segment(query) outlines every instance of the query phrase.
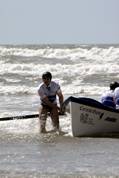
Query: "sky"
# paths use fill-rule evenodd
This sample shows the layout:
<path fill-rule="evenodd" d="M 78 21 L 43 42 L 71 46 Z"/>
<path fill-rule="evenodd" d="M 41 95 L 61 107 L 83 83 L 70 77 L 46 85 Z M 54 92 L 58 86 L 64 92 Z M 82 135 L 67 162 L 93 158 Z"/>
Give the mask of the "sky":
<path fill-rule="evenodd" d="M 119 44 L 119 0 L 0 0 L 0 44 L 115 44 Z"/>

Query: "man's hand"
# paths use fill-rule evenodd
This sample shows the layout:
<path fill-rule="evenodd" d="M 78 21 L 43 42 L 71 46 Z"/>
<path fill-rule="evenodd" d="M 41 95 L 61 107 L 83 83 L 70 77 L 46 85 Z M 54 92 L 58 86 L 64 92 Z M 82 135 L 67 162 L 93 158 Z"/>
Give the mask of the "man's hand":
<path fill-rule="evenodd" d="M 64 115 L 66 110 L 65 108 L 66 107 L 62 105 L 59 109 L 59 113 L 60 115 Z"/>

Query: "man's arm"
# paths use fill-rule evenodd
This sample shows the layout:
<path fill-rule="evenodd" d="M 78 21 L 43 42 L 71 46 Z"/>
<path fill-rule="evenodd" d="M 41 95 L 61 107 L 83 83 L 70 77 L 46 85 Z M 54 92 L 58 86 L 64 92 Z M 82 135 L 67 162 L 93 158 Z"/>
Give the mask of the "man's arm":
<path fill-rule="evenodd" d="M 58 93 L 58 94 L 60 106 L 61 107 L 63 103 L 64 99 L 62 92 Z"/>
<path fill-rule="evenodd" d="M 57 94 L 59 98 L 60 109 L 60 113 L 63 114 L 64 114 L 65 111 L 64 110 L 62 107 L 62 106 L 64 99 L 62 92 L 61 92 L 57 93 Z"/>

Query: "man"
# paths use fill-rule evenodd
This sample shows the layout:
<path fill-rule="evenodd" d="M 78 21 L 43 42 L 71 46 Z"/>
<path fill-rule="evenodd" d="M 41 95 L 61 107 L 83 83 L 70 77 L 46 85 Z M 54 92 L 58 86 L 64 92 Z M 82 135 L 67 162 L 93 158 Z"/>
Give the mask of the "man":
<path fill-rule="evenodd" d="M 116 109 L 118 109 L 119 111 L 119 85 L 114 91 L 114 100 L 116 105 Z"/>
<path fill-rule="evenodd" d="M 59 84 L 55 83 L 57 82 L 52 81 L 52 74 L 50 72 L 46 72 L 42 74 L 42 79 L 43 83 L 40 84 L 38 91 L 39 97 L 40 95 L 41 105 L 39 113 L 40 127 L 40 132 L 42 133 L 46 133 L 46 127 L 45 129 L 46 124 L 46 120 L 48 115 L 49 112 L 52 120 L 53 126 L 55 130 L 59 130 L 59 111 L 62 115 L 63 113 L 63 112 L 61 108 L 63 101 L 63 95 L 61 90 Z M 59 100 L 60 107 L 58 107 L 57 103 L 56 96 L 58 96 Z"/>
<path fill-rule="evenodd" d="M 107 106 L 112 108 L 116 108 L 116 106 L 114 98 L 114 91 L 119 85 L 119 83 L 117 82 L 114 82 L 110 83 L 110 90 L 105 92 L 105 94 L 104 92 L 102 96 L 101 97 L 101 103 Z"/>

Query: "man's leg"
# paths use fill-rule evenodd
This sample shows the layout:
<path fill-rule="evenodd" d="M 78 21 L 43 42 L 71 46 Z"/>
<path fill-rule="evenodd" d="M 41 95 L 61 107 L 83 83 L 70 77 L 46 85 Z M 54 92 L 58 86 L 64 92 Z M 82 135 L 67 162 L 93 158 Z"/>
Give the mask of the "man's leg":
<path fill-rule="evenodd" d="M 59 129 L 59 116 L 57 106 L 55 109 L 54 107 L 51 111 L 51 117 L 54 129 Z"/>
<path fill-rule="evenodd" d="M 47 109 L 43 106 L 41 106 L 39 110 L 39 114 L 40 128 L 40 133 L 46 133 L 46 127 L 45 129 L 46 124 L 47 114 Z"/>

